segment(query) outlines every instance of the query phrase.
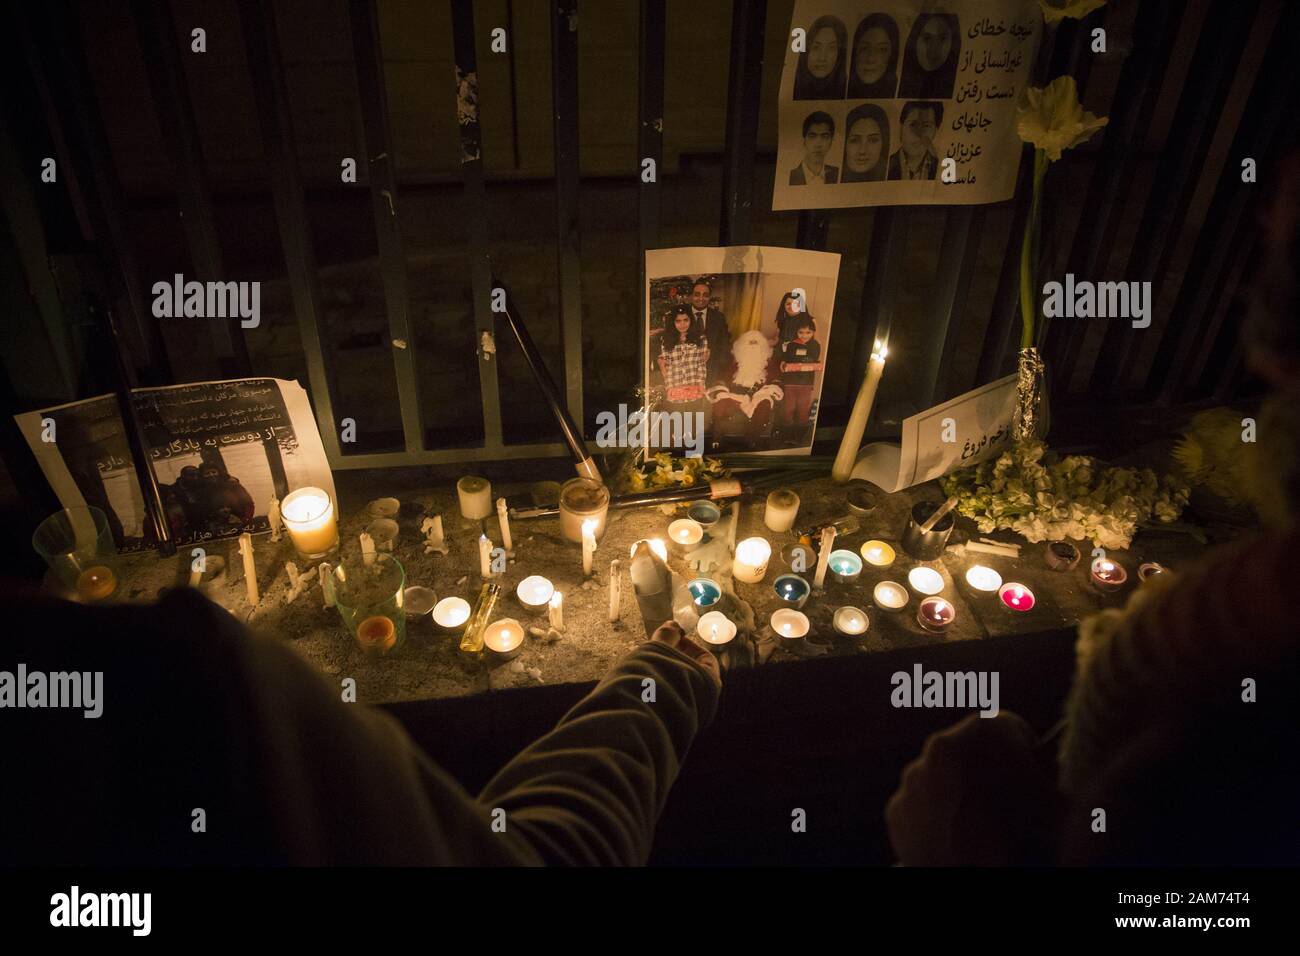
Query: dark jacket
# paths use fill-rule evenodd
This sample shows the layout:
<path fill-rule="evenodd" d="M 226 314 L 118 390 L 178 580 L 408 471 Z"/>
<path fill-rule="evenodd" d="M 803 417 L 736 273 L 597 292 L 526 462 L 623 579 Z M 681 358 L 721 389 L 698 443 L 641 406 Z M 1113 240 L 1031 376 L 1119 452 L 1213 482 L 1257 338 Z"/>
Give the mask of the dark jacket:
<path fill-rule="evenodd" d="M 802 162 L 791 170 L 789 176 L 789 185 L 794 186 L 798 186 L 807 185 Z M 837 184 L 839 168 L 828 164 L 824 166 L 824 178 L 826 184 Z"/>

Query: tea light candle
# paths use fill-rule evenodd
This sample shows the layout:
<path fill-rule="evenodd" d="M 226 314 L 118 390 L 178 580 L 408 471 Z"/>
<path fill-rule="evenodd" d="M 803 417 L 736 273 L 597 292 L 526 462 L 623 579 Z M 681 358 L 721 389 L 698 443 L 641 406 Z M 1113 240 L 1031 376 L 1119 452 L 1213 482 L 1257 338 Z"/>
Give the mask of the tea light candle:
<path fill-rule="evenodd" d="M 512 551 L 513 547 L 507 511 L 507 503 L 505 497 L 498 497 L 496 504 L 497 511 L 504 549 L 508 552 Z"/>
<path fill-rule="evenodd" d="M 1011 582 L 1002 586 L 998 593 L 1005 606 L 1016 611 L 1027 612 L 1035 606 L 1035 597 L 1032 591 L 1020 583 Z"/>
<path fill-rule="evenodd" d="M 838 633 L 850 636 L 855 636 L 863 634 L 869 626 L 869 619 L 865 611 L 853 606 L 843 606 L 836 610 L 833 617 L 833 626 Z"/>
<path fill-rule="evenodd" d="M 86 569 L 80 573 L 75 584 L 75 590 L 77 595 L 84 600 L 94 601 L 106 598 L 113 593 L 117 585 L 116 576 L 110 568 L 104 565 L 97 565 Z"/>
<path fill-rule="evenodd" d="M 563 630 L 563 597 L 561 592 L 557 591 L 551 596 L 548 612 L 548 622 L 551 627 L 559 630 Z"/>
<path fill-rule="evenodd" d="M 993 592 L 998 590 L 1002 583 L 1001 575 L 994 569 L 981 565 L 974 565 L 968 569 L 965 576 L 968 584 L 976 590 L 986 592 Z"/>
<path fill-rule="evenodd" d="M 926 630 L 938 633 L 945 632 L 955 618 L 955 608 L 950 602 L 941 597 L 928 597 L 921 602 L 918 609 L 917 618 L 918 623 Z"/>
<path fill-rule="evenodd" d="M 295 490 L 287 495 L 280 505 L 281 518 L 293 544 L 299 555 L 305 558 L 320 558 L 337 546 L 339 538 L 336 513 L 332 502 L 327 492 L 317 488 L 308 487 Z"/>
<path fill-rule="evenodd" d="M 828 566 L 833 578 L 839 583 L 851 583 L 857 579 L 863 567 L 863 561 L 855 552 L 845 549 L 840 549 L 831 553 Z"/>
<path fill-rule="evenodd" d="M 896 558 L 896 553 L 894 548 L 884 541 L 873 539 L 865 542 L 860 549 L 862 557 L 872 566 L 881 568 L 890 566 Z"/>
<path fill-rule="evenodd" d="M 718 611 L 712 611 L 704 614 L 700 617 L 697 626 L 697 633 L 700 638 L 712 647 L 720 647 L 729 643 L 736 637 L 737 629 L 735 624 Z"/>
<path fill-rule="evenodd" d="M 922 566 L 914 567 L 909 573 L 908 581 L 913 590 L 925 595 L 934 595 L 942 591 L 944 585 L 942 576 L 933 568 Z"/>
<path fill-rule="evenodd" d="M 521 651 L 525 633 L 522 625 L 517 620 L 506 618 L 495 621 L 485 629 L 483 637 L 484 644 L 493 657 L 504 661 L 516 657 Z"/>
<path fill-rule="evenodd" d="M 1138 569 L 1138 577 L 1141 582 L 1146 582 L 1152 578 L 1169 573 L 1168 569 L 1156 562 L 1147 562 L 1140 565 Z"/>
<path fill-rule="evenodd" d="M 742 541 L 737 545 L 733 565 L 733 575 L 736 580 L 746 583 L 759 583 L 765 575 L 771 552 L 771 545 L 764 538 L 752 537 Z"/>
<path fill-rule="evenodd" d="M 1098 590 L 1104 592 L 1113 592 L 1123 586 L 1127 579 L 1127 572 L 1122 566 L 1115 562 L 1105 558 L 1099 558 L 1092 563 L 1090 576 L 1093 586 Z"/>
<path fill-rule="evenodd" d="M 770 623 L 773 630 L 780 638 L 787 640 L 797 640 L 806 636 L 810 628 L 810 623 L 808 617 L 800 611 L 788 608 L 781 608 L 771 614 Z"/>
<path fill-rule="evenodd" d="M 457 483 L 457 492 L 460 510 L 464 518 L 473 521 L 485 519 L 491 515 L 493 510 L 490 481 L 478 476 L 468 475 L 459 479 Z"/>
<path fill-rule="evenodd" d="M 485 534 L 481 534 L 479 541 L 480 575 L 483 579 L 487 579 L 492 576 L 491 567 L 491 547 L 490 542 Z"/>
<path fill-rule="evenodd" d="M 803 606 L 810 594 L 811 588 L 803 577 L 791 574 L 778 576 L 774 584 L 775 593 L 782 605 L 798 609 Z"/>
<path fill-rule="evenodd" d="M 547 608 L 555 592 L 552 582 L 540 575 L 532 575 L 523 579 L 517 586 L 516 595 L 521 605 L 527 610 L 533 613 L 539 613 Z"/>
<path fill-rule="evenodd" d="M 441 600 L 434 606 L 432 614 L 435 624 L 445 632 L 455 633 L 463 629 L 469 619 L 472 610 L 470 604 L 461 597 L 448 597 Z"/>
<path fill-rule="evenodd" d="M 669 539 L 680 553 L 688 553 L 694 550 L 702 541 L 704 534 L 703 527 L 696 521 L 688 517 L 675 520 L 669 524 L 668 530 Z"/>
<path fill-rule="evenodd" d="M 1067 541 L 1055 541 L 1048 544 L 1044 553 L 1045 563 L 1054 570 L 1063 572 L 1072 569 L 1078 562 L 1081 556 L 1078 547 Z"/>
<path fill-rule="evenodd" d="M 384 653 L 394 646 L 396 639 L 396 628 L 394 622 L 386 616 L 380 615 L 374 615 L 363 620 L 358 627 L 356 637 L 358 643 L 364 652 Z"/>
<path fill-rule="evenodd" d="M 692 596 L 693 602 L 697 610 L 700 610 L 711 607 L 719 602 L 722 593 L 721 588 L 715 581 L 704 578 L 697 578 L 688 583 L 688 590 Z"/>
<path fill-rule="evenodd" d="M 877 584 L 873 591 L 873 602 L 883 610 L 896 611 L 906 606 L 910 598 L 908 592 L 900 583 L 893 581 L 882 581 Z"/>
<path fill-rule="evenodd" d="M 791 489 L 778 489 L 771 492 L 767 498 L 764 519 L 764 523 L 769 530 L 780 533 L 789 531 L 794 526 L 800 503 L 799 496 Z"/>
<path fill-rule="evenodd" d="M 836 533 L 836 529 L 832 524 L 822 529 L 820 540 L 817 567 L 814 580 L 814 585 L 819 591 L 823 588 Z"/>
<path fill-rule="evenodd" d="M 583 570 L 584 577 L 590 577 L 592 570 L 592 564 L 594 553 L 596 547 L 595 534 L 597 523 L 596 519 L 588 518 L 582 522 L 582 548 Z"/>

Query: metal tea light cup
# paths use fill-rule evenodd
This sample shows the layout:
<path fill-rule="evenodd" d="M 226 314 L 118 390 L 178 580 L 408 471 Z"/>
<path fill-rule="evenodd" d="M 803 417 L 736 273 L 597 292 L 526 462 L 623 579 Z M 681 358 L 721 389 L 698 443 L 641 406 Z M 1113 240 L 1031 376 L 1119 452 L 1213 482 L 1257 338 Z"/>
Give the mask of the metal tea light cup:
<path fill-rule="evenodd" d="M 928 502 L 919 502 L 912 507 L 907 526 L 902 536 L 901 545 L 904 551 L 916 560 L 923 561 L 931 561 L 941 556 L 947 545 L 948 539 L 955 524 L 955 514 L 950 512 L 942 517 L 929 532 L 921 532 L 921 527 L 942 503 Z"/>
<path fill-rule="evenodd" d="M 699 524 L 704 529 L 704 536 L 702 540 L 709 540 L 711 530 L 721 518 L 721 509 L 711 501 L 704 500 L 693 503 L 687 510 L 687 516 Z"/>
<path fill-rule="evenodd" d="M 774 583 L 774 591 L 780 606 L 797 609 L 801 609 L 806 603 L 811 592 L 811 588 L 807 581 L 801 576 L 792 574 L 785 574 L 778 577 Z"/>

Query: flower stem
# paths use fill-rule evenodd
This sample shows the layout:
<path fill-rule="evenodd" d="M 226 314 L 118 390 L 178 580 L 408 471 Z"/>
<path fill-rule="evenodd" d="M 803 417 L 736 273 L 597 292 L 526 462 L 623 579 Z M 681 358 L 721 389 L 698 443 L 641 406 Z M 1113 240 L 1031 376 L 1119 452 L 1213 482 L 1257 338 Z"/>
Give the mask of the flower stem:
<path fill-rule="evenodd" d="M 1020 302 L 1022 322 L 1021 349 L 1032 347 L 1035 342 L 1035 322 L 1038 310 L 1036 300 L 1036 273 L 1039 255 L 1039 239 L 1041 228 L 1041 200 L 1045 176 L 1050 163 L 1043 149 L 1035 149 L 1031 208 L 1026 223 L 1020 262 Z"/>

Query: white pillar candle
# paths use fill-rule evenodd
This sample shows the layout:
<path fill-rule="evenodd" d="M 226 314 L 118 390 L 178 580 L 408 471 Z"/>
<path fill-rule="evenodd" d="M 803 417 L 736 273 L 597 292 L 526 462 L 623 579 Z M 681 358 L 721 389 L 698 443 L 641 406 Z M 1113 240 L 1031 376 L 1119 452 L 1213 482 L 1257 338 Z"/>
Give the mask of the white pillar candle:
<path fill-rule="evenodd" d="M 822 531 L 820 540 L 818 562 L 815 574 L 814 585 L 817 590 L 823 588 L 836 533 L 834 525 L 827 525 Z"/>
<path fill-rule="evenodd" d="M 280 508 L 280 502 L 278 498 L 273 495 L 268 503 L 267 514 L 270 531 L 270 538 L 272 542 L 277 542 L 280 540 L 283 523 Z"/>
<path fill-rule="evenodd" d="M 887 349 L 883 342 L 876 342 L 869 360 L 867 371 L 854 403 L 849 420 L 842 435 L 841 443 L 832 468 L 832 479 L 838 483 L 848 482 L 858 456 L 863 435 L 869 419 L 883 371 Z"/>
<path fill-rule="evenodd" d="M 375 543 L 371 535 L 363 531 L 359 536 L 360 546 L 364 564 L 369 565 L 373 564 L 375 560 L 376 548 Z"/>
<path fill-rule="evenodd" d="M 322 562 L 318 570 L 319 582 L 322 589 L 323 599 L 323 608 L 333 607 L 335 603 L 331 579 L 332 567 L 329 563 Z"/>
<path fill-rule="evenodd" d="M 597 523 L 596 519 L 588 518 L 583 521 L 582 528 L 582 543 L 583 571 L 584 577 L 589 577 L 592 572 L 592 564 L 594 552 L 596 547 L 595 534 Z"/>
<path fill-rule="evenodd" d="M 733 577 L 738 581 L 746 583 L 758 583 L 764 579 L 771 553 L 771 544 L 761 537 L 753 537 L 744 540 L 737 545 L 733 562 Z"/>
<path fill-rule="evenodd" d="M 609 579 L 609 602 L 608 621 L 612 623 L 618 621 L 621 597 L 621 583 L 620 574 L 621 564 L 618 559 L 613 559 L 610 566 Z"/>
<path fill-rule="evenodd" d="M 487 579 L 491 577 L 491 551 L 490 542 L 486 535 L 481 534 L 479 541 L 480 574 L 483 579 Z"/>
<path fill-rule="evenodd" d="M 508 552 L 512 551 L 513 547 L 507 511 L 507 503 L 505 497 L 498 497 L 496 505 L 504 549 Z"/>
<path fill-rule="evenodd" d="M 247 593 L 248 604 L 255 606 L 259 601 L 259 595 L 251 534 L 245 532 L 239 536 L 238 547 L 242 557 Z"/>
<path fill-rule="evenodd" d="M 563 620 L 563 594 L 557 590 L 553 594 L 550 600 L 549 611 L 549 623 L 551 627 L 561 631 L 564 627 Z"/>
<path fill-rule="evenodd" d="M 333 503 L 326 492 L 318 488 L 306 487 L 291 492 L 280 504 L 280 512 L 284 525 L 295 548 L 300 555 L 307 558 L 322 557 L 338 545 L 337 518 Z"/>
<path fill-rule="evenodd" d="M 516 595 L 521 604 L 531 612 L 538 613 L 547 607 L 555 591 L 554 587 L 551 581 L 541 575 L 532 575 L 523 579 L 517 586 Z"/>
<path fill-rule="evenodd" d="M 492 512 L 491 486 L 487 479 L 471 475 L 462 477 L 457 483 L 457 491 L 460 509 L 463 517 L 471 521 L 484 519 L 490 516 Z"/>
<path fill-rule="evenodd" d="M 799 496 L 791 489 L 778 489 L 771 492 L 767 498 L 764 516 L 764 523 L 769 530 L 780 533 L 790 531 L 795 522 L 800 504 Z"/>

